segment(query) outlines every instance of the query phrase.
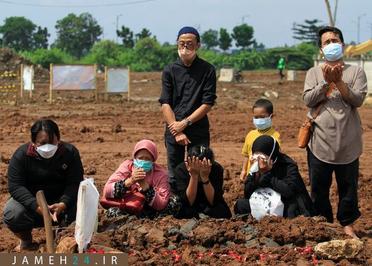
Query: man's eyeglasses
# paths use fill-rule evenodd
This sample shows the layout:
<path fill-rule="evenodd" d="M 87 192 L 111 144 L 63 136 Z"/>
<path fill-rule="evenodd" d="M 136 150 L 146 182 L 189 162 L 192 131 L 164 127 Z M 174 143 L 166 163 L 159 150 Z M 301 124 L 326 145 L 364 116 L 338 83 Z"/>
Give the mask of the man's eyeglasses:
<path fill-rule="evenodd" d="M 195 48 L 195 44 L 192 42 L 191 41 L 187 42 L 181 41 L 179 41 L 177 42 L 178 48 L 182 48 L 181 49 L 185 47 L 186 49 L 190 50 L 194 50 Z"/>

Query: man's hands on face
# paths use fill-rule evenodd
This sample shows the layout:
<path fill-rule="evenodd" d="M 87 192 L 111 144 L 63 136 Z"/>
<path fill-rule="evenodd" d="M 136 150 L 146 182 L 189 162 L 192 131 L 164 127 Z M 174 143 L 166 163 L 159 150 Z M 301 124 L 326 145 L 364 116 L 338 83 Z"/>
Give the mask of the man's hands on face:
<path fill-rule="evenodd" d="M 186 162 L 185 160 L 186 167 L 188 171 L 190 174 L 191 178 L 195 178 L 198 179 L 200 172 L 200 170 L 201 166 L 199 161 L 200 161 L 197 157 L 193 156 L 194 157 L 187 157 Z"/>
<path fill-rule="evenodd" d="M 200 168 L 200 173 L 201 181 L 204 183 L 208 181 L 209 179 L 209 175 L 211 171 L 211 167 L 212 165 L 210 160 L 205 158 L 203 160 L 199 160 Z"/>
<path fill-rule="evenodd" d="M 190 174 L 191 178 L 199 179 L 199 175 L 202 182 L 207 182 L 209 179 L 209 175 L 211 171 L 211 167 L 212 167 L 211 161 L 205 158 L 202 160 L 198 159 L 198 158 L 194 156 L 192 157 L 188 157 L 186 161 L 185 160 L 186 167 Z"/>

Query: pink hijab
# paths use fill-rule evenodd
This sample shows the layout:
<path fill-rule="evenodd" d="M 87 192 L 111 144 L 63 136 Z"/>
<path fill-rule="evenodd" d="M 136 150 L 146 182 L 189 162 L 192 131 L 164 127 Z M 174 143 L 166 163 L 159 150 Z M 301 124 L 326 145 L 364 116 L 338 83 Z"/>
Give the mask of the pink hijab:
<path fill-rule="evenodd" d="M 157 160 L 158 156 L 158 152 L 156 144 L 153 141 L 145 139 L 136 143 L 136 144 L 133 150 L 132 157 L 135 158 L 136 153 L 140 150 L 144 149 L 148 151 L 152 156 L 153 158 L 153 162 L 155 162 Z"/>

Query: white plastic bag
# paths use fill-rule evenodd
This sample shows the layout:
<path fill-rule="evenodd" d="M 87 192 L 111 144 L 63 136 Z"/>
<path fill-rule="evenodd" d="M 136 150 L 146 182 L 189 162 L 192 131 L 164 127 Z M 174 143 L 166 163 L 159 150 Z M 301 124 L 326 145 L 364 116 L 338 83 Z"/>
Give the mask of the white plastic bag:
<path fill-rule="evenodd" d="M 249 200 L 250 207 L 251 209 L 251 213 L 254 218 L 258 220 L 267 215 L 279 216 L 283 216 L 284 205 L 281 199 L 281 195 L 277 192 L 270 188 L 257 188 L 251 196 Z"/>
<path fill-rule="evenodd" d="M 82 253 L 86 248 L 89 243 L 96 228 L 98 213 L 99 194 L 97 189 L 94 184 L 93 179 L 86 179 L 80 183 L 78 194 L 77 205 L 76 223 L 75 230 L 75 239 L 78 245 L 79 253 Z"/>

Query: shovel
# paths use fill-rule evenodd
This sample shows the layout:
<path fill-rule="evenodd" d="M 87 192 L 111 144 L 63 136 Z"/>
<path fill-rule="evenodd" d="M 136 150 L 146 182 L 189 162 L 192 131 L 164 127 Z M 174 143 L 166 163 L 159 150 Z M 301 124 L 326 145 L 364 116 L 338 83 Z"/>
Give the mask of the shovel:
<path fill-rule="evenodd" d="M 52 223 L 51 216 L 49 210 L 48 205 L 46 201 L 45 196 L 42 190 L 39 190 L 36 194 L 36 199 L 38 204 L 41 208 L 43 216 L 44 225 L 46 237 L 46 241 L 47 251 L 49 253 L 55 253 L 54 240 L 53 232 L 52 227 Z"/>

